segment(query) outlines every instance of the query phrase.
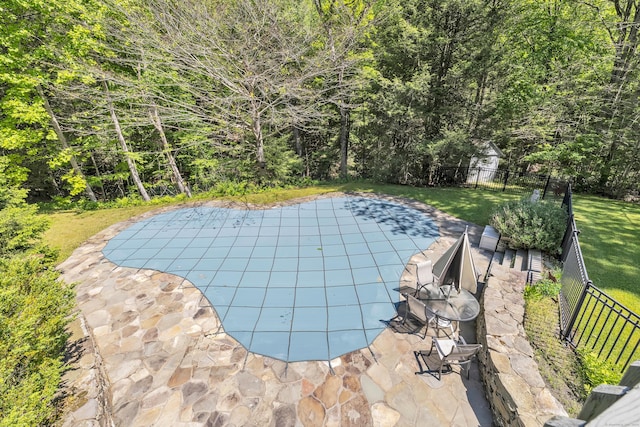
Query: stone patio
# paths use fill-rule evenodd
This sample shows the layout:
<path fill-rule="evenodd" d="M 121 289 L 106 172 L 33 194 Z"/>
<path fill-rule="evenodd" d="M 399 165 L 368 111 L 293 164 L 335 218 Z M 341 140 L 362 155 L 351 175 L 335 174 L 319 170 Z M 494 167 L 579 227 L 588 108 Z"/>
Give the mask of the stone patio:
<path fill-rule="evenodd" d="M 472 365 L 469 380 L 456 369 L 439 380 L 430 375 L 415 375 L 419 368 L 413 351 L 430 349 L 430 341 L 400 328 L 394 322 L 378 336 L 370 347 L 349 353 L 333 360 L 288 363 L 249 352 L 224 332 L 214 311 L 198 289 L 182 278 L 157 271 L 118 267 L 105 259 L 101 251 L 110 238 L 137 220 L 180 206 L 158 210 L 110 227 L 87 241 L 59 266 L 64 281 L 77 283 L 77 319 L 72 325 L 74 348 L 72 368 L 66 375 L 67 393 L 72 396 L 63 421 L 64 426 L 421 426 L 491 426 L 492 417 L 477 367 Z M 436 259 L 454 242 L 467 225 L 478 272 L 486 271 L 492 253 L 477 249 L 482 229 L 451 217 L 415 201 L 394 199 L 426 212 L 439 226 L 441 238 L 424 252 L 413 257 L 402 276 L 399 288 L 415 286 L 415 262 L 425 257 Z M 463 325 L 462 333 L 469 343 L 475 341 L 474 325 Z"/>

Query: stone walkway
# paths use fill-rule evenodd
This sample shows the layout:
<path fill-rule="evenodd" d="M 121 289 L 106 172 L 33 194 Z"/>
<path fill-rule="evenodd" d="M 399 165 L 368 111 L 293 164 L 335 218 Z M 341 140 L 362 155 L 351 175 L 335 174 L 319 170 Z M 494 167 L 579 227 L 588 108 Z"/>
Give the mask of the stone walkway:
<path fill-rule="evenodd" d="M 413 351 L 429 349 L 431 341 L 391 326 L 380 334 L 370 347 L 353 352 L 331 361 L 332 372 L 327 361 L 287 363 L 248 352 L 220 329 L 219 319 L 199 290 L 182 278 L 161 272 L 118 267 L 105 259 L 101 251 L 109 239 L 134 222 L 174 207 L 155 211 L 113 226 L 91 238 L 59 266 L 64 281 L 76 283 L 78 316 L 72 327 L 74 346 L 72 368 L 66 375 L 67 393 L 72 396 L 63 421 L 64 426 L 434 426 L 491 426 L 492 418 L 476 366 L 472 366 L 469 381 L 455 370 L 438 381 L 431 375 L 415 375 L 419 367 Z M 426 212 L 439 226 L 441 238 L 424 252 L 413 257 L 402 277 L 399 288 L 415 284 L 415 263 L 426 257 L 435 260 L 457 239 L 467 224 L 477 271 L 486 272 L 491 253 L 476 249 L 482 230 L 417 202 L 394 199 Z M 462 332 L 468 342 L 475 342 L 475 330 L 466 324 Z"/>

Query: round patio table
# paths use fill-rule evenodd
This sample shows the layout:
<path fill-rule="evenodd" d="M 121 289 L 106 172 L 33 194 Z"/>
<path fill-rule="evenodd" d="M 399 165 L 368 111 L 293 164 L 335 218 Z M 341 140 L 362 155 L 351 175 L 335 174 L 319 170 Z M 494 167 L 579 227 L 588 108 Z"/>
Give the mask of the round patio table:
<path fill-rule="evenodd" d="M 460 322 L 470 321 L 476 318 L 479 314 L 480 310 L 480 306 L 478 301 L 471 293 L 464 289 L 457 290 L 453 289 L 449 290 L 449 286 L 438 287 L 434 286 L 424 286 L 421 291 L 420 298 L 425 304 L 437 317 Z"/>

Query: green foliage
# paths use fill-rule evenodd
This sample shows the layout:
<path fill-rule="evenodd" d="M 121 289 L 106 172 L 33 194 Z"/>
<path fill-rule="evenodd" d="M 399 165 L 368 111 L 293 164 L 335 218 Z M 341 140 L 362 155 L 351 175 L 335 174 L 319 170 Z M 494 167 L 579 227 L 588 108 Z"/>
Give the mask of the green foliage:
<path fill-rule="evenodd" d="M 207 194 L 209 194 L 215 197 L 226 196 L 240 196 L 251 193 L 256 193 L 258 189 L 253 185 L 245 181 L 221 181 L 214 186 Z"/>
<path fill-rule="evenodd" d="M 533 202 L 529 199 L 504 203 L 492 214 L 490 222 L 502 236 L 508 239 L 509 245 L 513 248 L 538 249 L 554 255 L 559 253 L 562 238 L 566 228 L 567 218 L 565 210 L 560 206 L 552 202 L 540 201 Z"/>
<path fill-rule="evenodd" d="M 57 279 L 60 274 L 50 267 L 56 254 L 41 245 L 40 238 L 48 225 L 48 220 L 36 214 L 37 206 L 26 204 L 24 200 L 26 193 L 7 183 L 2 173 L 0 175 L 0 199 L 0 426 L 16 426 L 49 425 L 55 416 L 56 408 L 53 402 L 59 386 L 64 368 L 63 357 L 67 336 L 65 330 L 74 302 L 73 289 Z"/>
<path fill-rule="evenodd" d="M 637 261 L 640 251 L 640 204 L 612 200 L 607 198 L 583 195 L 574 193 L 573 202 L 573 209 L 577 226 L 580 230 L 579 240 L 589 276 L 596 286 L 606 292 L 612 297 L 636 313 L 640 313 L 640 288 L 637 281 L 640 276 L 640 265 Z"/>
<path fill-rule="evenodd" d="M 619 8 L 607 0 L 586 3 L 561 0 L 494 2 L 453 0 L 252 2 L 149 2 L 4 0 L 0 36 L 0 146 L 11 167 L 5 170 L 11 183 L 24 183 L 35 199 L 54 195 L 80 197 L 91 188 L 105 201 L 136 192 L 125 158 L 134 159 L 147 189 L 183 176 L 195 191 L 206 191 L 222 181 L 246 180 L 261 185 L 286 185 L 303 173 L 317 179 L 331 179 L 341 172 L 341 159 L 357 177 L 397 183 L 432 184 L 434 165 L 466 167 L 475 141 L 493 140 L 501 149 L 509 166 L 573 176 L 579 187 L 620 197 L 639 187 L 640 163 L 636 161 L 640 126 L 637 116 L 638 63 L 633 56 L 639 41 L 619 29 L 631 27 L 639 5 L 629 1 Z M 117 149 L 114 124 L 107 106 L 110 98 L 130 150 Z M 174 24 L 161 28 L 166 7 Z M 349 140 L 348 152 L 342 153 L 335 142 Z M 197 52 L 218 52 L 203 62 Z M 100 82 L 108 76 L 109 92 L 100 89 Z M 158 116 L 152 125 L 149 115 L 151 106 Z M 170 155 L 174 155 L 177 169 L 169 168 Z M 350 129 L 347 138 L 339 138 L 340 131 Z M 55 121 L 63 130 L 54 133 Z"/>
<path fill-rule="evenodd" d="M 268 176 L 268 181 L 272 184 L 277 186 L 282 185 L 288 182 L 293 178 L 302 174 L 303 165 L 301 159 L 291 150 L 287 146 L 287 140 L 284 138 L 278 138 L 265 145 L 265 157 L 267 162 Z"/>
<path fill-rule="evenodd" d="M 622 377 L 622 373 L 620 373 L 618 368 L 612 362 L 603 360 L 593 350 L 581 349 L 576 350 L 580 356 L 580 360 L 583 373 L 587 381 L 585 385 L 585 392 L 590 393 L 593 388 L 599 385 L 604 384 L 617 385 Z"/>
<path fill-rule="evenodd" d="M 42 217 L 36 216 L 37 206 L 33 205 L 28 205 L 21 200 L 12 197 L 12 201 L 7 201 L 3 207 L 0 202 L 0 258 L 33 248 L 37 243 L 40 236 L 46 229 L 48 225 L 47 219 Z"/>
<path fill-rule="evenodd" d="M 554 280 L 548 277 L 539 280 L 532 285 L 525 287 L 525 297 L 528 298 L 555 297 L 559 294 L 562 286 L 559 280 Z M 554 277 L 559 277 L 559 274 Z"/>
<path fill-rule="evenodd" d="M 48 266 L 41 256 L 31 255 L 0 260 L 0 426 L 26 426 L 50 424 L 56 411 L 53 401 L 60 382 L 64 366 L 62 357 L 67 339 L 65 327 L 70 320 L 70 313 L 74 303 L 73 289 L 58 279 L 59 274 Z"/>
<path fill-rule="evenodd" d="M 0 157 L 0 258 L 33 248 L 48 225 L 47 219 L 36 215 L 37 207 L 26 204 L 25 199 L 27 192 L 11 182 L 4 172 L 10 168 L 7 163 L 3 162 L 4 157 Z"/>

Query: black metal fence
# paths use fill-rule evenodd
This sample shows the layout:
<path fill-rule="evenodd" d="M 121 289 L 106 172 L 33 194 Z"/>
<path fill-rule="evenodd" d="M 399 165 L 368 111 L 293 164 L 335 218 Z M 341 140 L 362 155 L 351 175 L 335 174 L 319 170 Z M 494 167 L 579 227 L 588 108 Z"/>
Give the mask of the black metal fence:
<path fill-rule="evenodd" d="M 550 175 L 516 171 L 507 169 L 495 169 L 476 167 L 437 167 L 429 174 L 428 185 L 435 186 L 454 186 L 467 187 L 526 194 L 531 194 L 534 190 L 538 190 L 542 199 L 556 198 L 561 200 L 565 195 L 567 181 Z"/>
<path fill-rule="evenodd" d="M 640 317 L 596 287 L 588 277 L 578 238 L 579 231 L 576 226 L 573 214 L 571 188 L 569 184 L 563 201 L 568 213 L 568 226 L 563 240 L 562 253 L 563 267 L 561 281 L 561 291 L 559 296 L 561 333 L 562 338 L 575 349 L 584 349 L 594 351 L 601 360 L 612 362 L 622 373 L 632 361 L 640 359 Z"/>

